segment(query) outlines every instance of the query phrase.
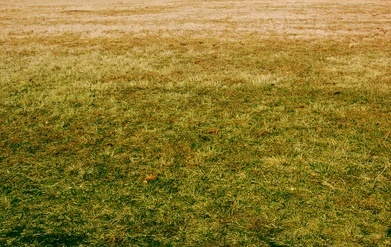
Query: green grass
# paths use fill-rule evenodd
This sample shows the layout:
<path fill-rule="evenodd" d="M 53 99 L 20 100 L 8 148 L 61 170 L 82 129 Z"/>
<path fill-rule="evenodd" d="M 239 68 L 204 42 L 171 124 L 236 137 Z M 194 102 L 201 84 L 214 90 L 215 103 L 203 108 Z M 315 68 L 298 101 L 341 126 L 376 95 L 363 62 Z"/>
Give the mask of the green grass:
<path fill-rule="evenodd" d="M 174 36 L 148 35 L 143 37 L 127 34 L 111 37 L 82 37 L 72 34 L 45 37 L 35 36 L 1 40 L 0 69 L 0 245 L 5 246 L 385 246 L 391 245 L 391 188 L 390 183 L 391 113 L 391 52 L 389 40 L 380 37 L 368 40 L 358 37 L 354 47 L 349 46 L 349 40 L 286 38 L 243 33 L 239 40 L 235 33 L 226 33 L 220 37 L 187 34 Z M 145 181 L 145 176 L 157 174 L 157 180 Z M 207 133 L 211 129 L 219 129 L 219 133 Z"/>

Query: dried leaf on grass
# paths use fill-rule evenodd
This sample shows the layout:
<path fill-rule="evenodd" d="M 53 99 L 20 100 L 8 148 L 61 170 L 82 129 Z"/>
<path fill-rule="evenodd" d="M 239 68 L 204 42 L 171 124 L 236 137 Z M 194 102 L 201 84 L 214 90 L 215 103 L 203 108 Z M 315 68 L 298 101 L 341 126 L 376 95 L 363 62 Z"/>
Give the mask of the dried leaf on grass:
<path fill-rule="evenodd" d="M 219 132 L 219 129 L 211 129 L 206 131 L 208 132 L 206 133 L 211 134 L 215 134 Z"/>
<path fill-rule="evenodd" d="M 157 179 L 157 174 L 152 174 L 154 175 L 150 175 L 145 177 L 145 181 L 152 181 Z"/>

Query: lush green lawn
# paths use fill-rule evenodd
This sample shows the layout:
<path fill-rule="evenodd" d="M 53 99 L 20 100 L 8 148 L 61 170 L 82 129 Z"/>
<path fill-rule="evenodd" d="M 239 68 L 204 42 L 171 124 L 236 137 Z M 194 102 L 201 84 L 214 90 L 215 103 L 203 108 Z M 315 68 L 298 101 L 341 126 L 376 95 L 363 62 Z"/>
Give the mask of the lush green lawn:
<path fill-rule="evenodd" d="M 77 31 L 46 35 L 14 31 L 2 36 L 0 46 L 0 246 L 369 246 L 391 246 L 391 152 L 391 63 L 390 34 L 370 37 L 360 34 L 336 38 L 328 37 L 287 36 L 248 31 L 239 32 L 233 28 L 214 35 L 213 30 L 185 31 L 172 30 L 161 33 L 126 32 L 113 35 L 81 36 Z M 3 7 L 13 24 L 2 23 L 8 28 L 27 19 L 13 17 L 10 8 Z M 192 8 L 195 3 L 173 4 L 168 13 Z M 221 7 L 222 2 L 216 2 L 216 11 L 233 9 L 235 1 Z M 36 10 L 32 6 L 34 17 L 41 12 L 48 16 L 49 6 Z M 71 14 L 94 16 L 94 12 L 75 11 Z M 243 25 L 223 19 L 219 25 Z M 315 6 L 331 11 L 325 3 Z M 147 14 L 153 15 L 155 9 L 150 7 Z M 353 11 L 366 8 L 354 5 Z M 215 23 L 206 18 L 205 23 Z"/>

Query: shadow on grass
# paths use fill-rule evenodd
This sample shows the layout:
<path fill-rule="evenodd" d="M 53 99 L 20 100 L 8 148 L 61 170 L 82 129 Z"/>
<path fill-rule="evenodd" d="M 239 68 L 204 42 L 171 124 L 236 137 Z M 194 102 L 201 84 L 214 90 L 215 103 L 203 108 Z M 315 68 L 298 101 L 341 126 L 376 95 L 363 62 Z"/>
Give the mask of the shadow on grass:
<path fill-rule="evenodd" d="M 84 240 L 86 236 L 80 235 L 72 235 L 64 233 L 53 233 L 49 234 L 43 233 L 38 232 L 34 234 L 22 234 L 25 227 L 21 226 L 17 226 L 11 231 L 5 234 L 5 238 L 10 240 L 15 239 L 11 242 L 13 246 L 19 245 L 32 244 L 37 244 L 40 246 L 79 246 Z M 7 243 L 4 241 L 0 241 L 0 246 L 7 246 Z"/>
<path fill-rule="evenodd" d="M 271 247 L 289 247 L 286 245 L 282 245 L 275 243 L 275 242 L 264 239 L 263 241 L 264 241 Z"/>

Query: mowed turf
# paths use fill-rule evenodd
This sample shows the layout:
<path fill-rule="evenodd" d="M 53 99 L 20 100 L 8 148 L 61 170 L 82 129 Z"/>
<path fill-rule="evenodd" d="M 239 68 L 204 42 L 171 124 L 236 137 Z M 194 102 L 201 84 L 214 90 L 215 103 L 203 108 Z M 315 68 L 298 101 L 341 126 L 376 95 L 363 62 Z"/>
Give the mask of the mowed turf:
<path fill-rule="evenodd" d="M 0 1 L 0 246 L 354 246 L 391 246 L 391 5 L 389 1 L 235 1 L 109 1 L 50 1 L 29 0 L 25 1 Z"/>

